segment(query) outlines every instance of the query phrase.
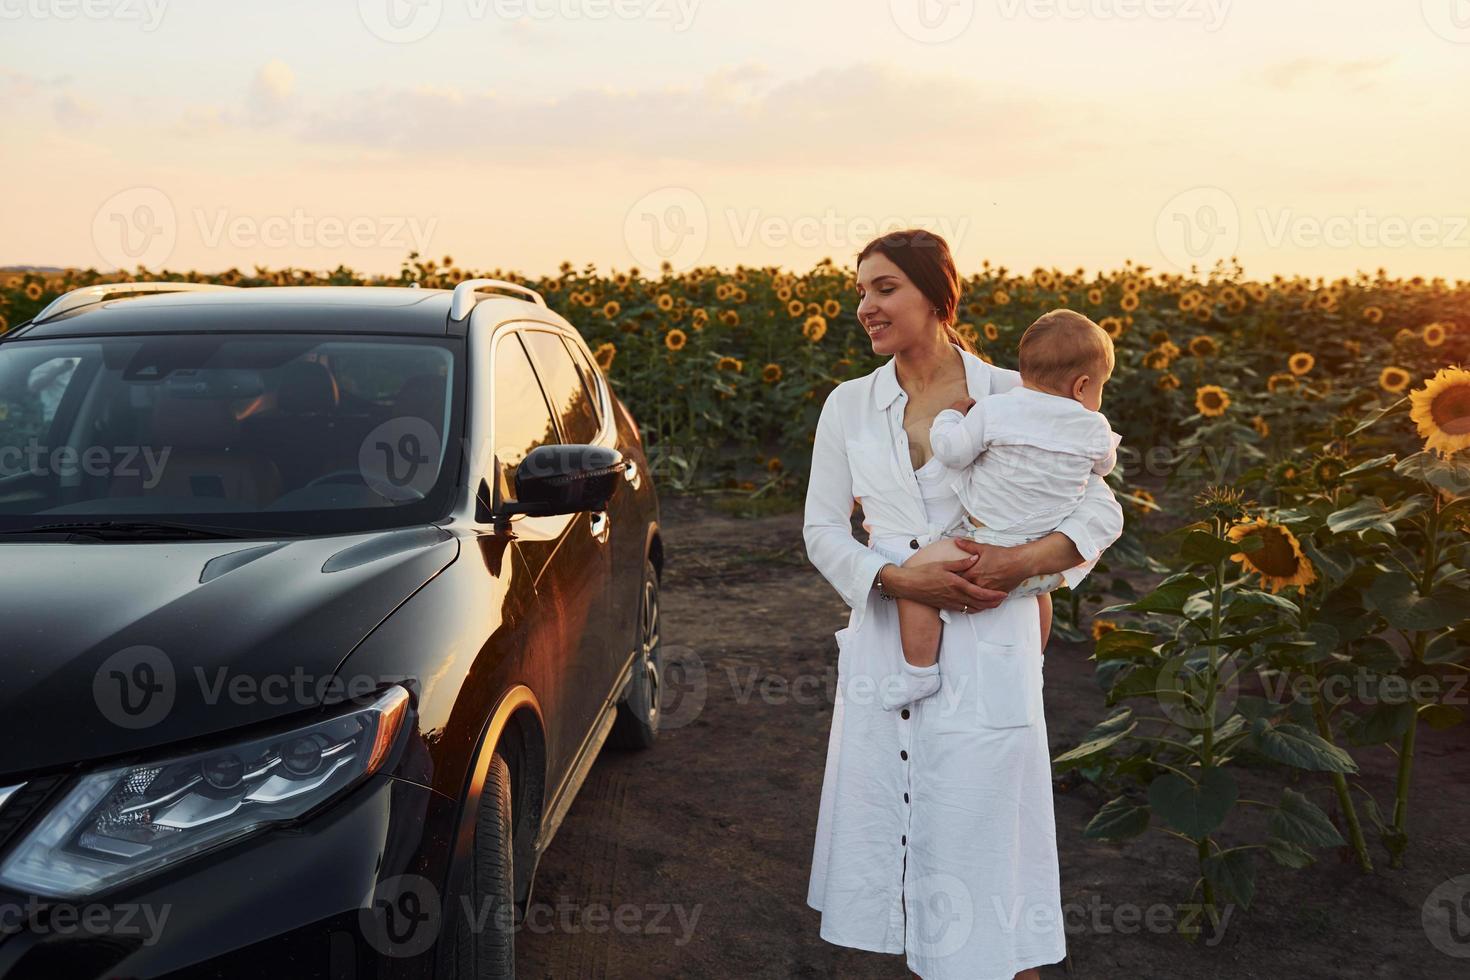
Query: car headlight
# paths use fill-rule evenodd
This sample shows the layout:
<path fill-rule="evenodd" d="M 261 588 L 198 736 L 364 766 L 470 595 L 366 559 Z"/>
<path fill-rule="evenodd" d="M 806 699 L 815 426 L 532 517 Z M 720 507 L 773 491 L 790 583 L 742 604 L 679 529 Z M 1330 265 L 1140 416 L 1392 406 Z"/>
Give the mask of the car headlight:
<path fill-rule="evenodd" d="M 388 755 L 407 715 L 408 693 L 395 686 L 364 707 L 280 734 L 203 752 L 87 774 L 54 804 L 0 865 L 0 883 L 26 892 L 60 898 L 79 898 L 128 881 L 273 824 L 296 819 L 378 770 Z"/>

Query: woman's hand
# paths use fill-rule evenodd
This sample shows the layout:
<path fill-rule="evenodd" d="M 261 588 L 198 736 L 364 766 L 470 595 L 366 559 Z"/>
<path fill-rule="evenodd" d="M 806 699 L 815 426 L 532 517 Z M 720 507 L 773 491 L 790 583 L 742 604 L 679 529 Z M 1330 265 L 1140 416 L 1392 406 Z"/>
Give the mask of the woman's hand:
<path fill-rule="evenodd" d="M 882 574 L 885 590 L 895 596 L 923 603 L 932 607 L 957 612 L 974 612 L 998 606 L 1006 597 L 1006 593 L 983 587 L 968 581 L 966 575 L 977 560 L 970 558 L 947 562 L 937 562 L 910 567 L 895 565 L 886 568 Z"/>
<path fill-rule="evenodd" d="M 980 543 L 964 538 L 958 538 L 953 541 L 959 548 L 976 556 L 968 568 L 960 571 L 961 576 L 974 585 L 1001 593 L 1008 593 L 1033 574 L 1026 546 L 1010 547 Z"/>

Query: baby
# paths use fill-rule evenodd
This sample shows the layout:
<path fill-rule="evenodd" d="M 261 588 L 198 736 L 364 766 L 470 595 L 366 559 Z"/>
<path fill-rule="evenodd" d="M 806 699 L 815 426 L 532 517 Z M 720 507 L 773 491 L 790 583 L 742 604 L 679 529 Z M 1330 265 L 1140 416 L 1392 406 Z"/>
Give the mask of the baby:
<path fill-rule="evenodd" d="M 952 482 L 965 512 L 952 528 L 908 558 L 906 566 L 969 558 L 951 539 L 962 536 L 981 543 L 1010 546 L 1029 542 L 1055 531 L 1083 499 L 1091 474 L 1106 476 L 1115 466 L 1120 439 L 1100 412 L 1103 389 L 1115 366 L 1112 338 L 1088 317 L 1063 308 L 1043 315 L 1026 330 L 1019 343 L 1021 386 L 986 398 L 981 404 L 968 398 L 937 414 L 929 432 L 933 453 L 948 466 L 962 470 Z M 950 622 L 952 614 L 913 600 L 899 599 L 898 610 L 905 665 L 897 683 L 885 687 L 882 704 L 889 710 L 933 694 L 941 686 L 937 658 L 942 622 Z M 1063 584 L 1059 574 L 1026 578 L 1008 597 L 1035 596 L 1049 592 Z"/>

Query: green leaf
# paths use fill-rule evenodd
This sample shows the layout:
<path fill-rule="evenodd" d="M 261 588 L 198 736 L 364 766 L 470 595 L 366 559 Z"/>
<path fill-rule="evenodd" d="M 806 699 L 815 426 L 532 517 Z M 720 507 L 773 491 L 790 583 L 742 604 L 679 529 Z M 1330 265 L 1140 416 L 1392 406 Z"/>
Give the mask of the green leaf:
<path fill-rule="evenodd" d="M 1331 772 L 1356 773 L 1359 767 L 1346 752 L 1324 740 L 1318 735 L 1295 724 L 1283 723 L 1273 727 L 1263 718 L 1257 718 L 1252 726 L 1251 746 L 1258 752 L 1266 757 L 1300 769 Z"/>
<path fill-rule="evenodd" d="M 1391 535 L 1397 535 L 1396 523 L 1422 511 L 1428 506 L 1428 499 L 1417 494 L 1391 508 L 1375 496 L 1366 497 L 1328 516 L 1327 521 L 1328 529 L 1335 534 L 1376 530 Z"/>
<path fill-rule="evenodd" d="M 1444 586 L 1439 587 L 1429 596 L 1420 596 L 1415 582 L 1405 573 L 1395 572 L 1379 576 L 1366 590 L 1366 598 L 1394 628 L 1407 631 L 1428 631 L 1453 627 L 1470 618 L 1470 591 Z"/>
<path fill-rule="evenodd" d="M 1305 849 L 1296 844 L 1274 838 L 1268 838 L 1266 846 L 1267 850 L 1270 855 L 1277 863 L 1290 868 L 1299 869 L 1304 868 L 1315 862 L 1315 857 Z"/>
<path fill-rule="evenodd" d="M 1352 430 L 1348 434 L 1349 436 L 1356 435 L 1375 425 L 1388 416 L 1402 412 L 1407 412 L 1410 404 L 1410 398 L 1404 397 L 1386 407 L 1369 415 Z"/>
<path fill-rule="evenodd" d="M 1470 653 L 1470 645 L 1465 644 L 1456 633 L 1446 632 L 1435 637 L 1427 646 L 1423 660 L 1427 664 L 1461 663 Z"/>
<path fill-rule="evenodd" d="M 1180 556 L 1187 560 L 1213 566 L 1217 561 L 1228 560 L 1232 554 L 1251 551 L 1263 546 L 1264 542 L 1253 536 L 1246 538 L 1239 543 L 1219 538 L 1206 530 L 1192 530 L 1185 536 L 1180 548 Z"/>
<path fill-rule="evenodd" d="M 1402 737 L 1415 718 L 1415 705 L 1410 702 L 1379 703 L 1366 713 L 1357 717 L 1344 728 L 1353 744 L 1362 746 L 1382 744 Z"/>
<path fill-rule="evenodd" d="M 1238 790 L 1234 778 L 1224 769 L 1210 768 L 1202 771 L 1197 785 L 1176 773 L 1165 773 L 1154 780 L 1149 787 L 1149 802 L 1153 809 L 1165 822 L 1194 840 L 1202 839 L 1221 825 L 1238 798 Z"/>
<path fill-rule="evenodd" d="M 1251 851 L 1244 848 L 1232 848 L 1206 858 L 1201 863 L 1202 871 L 1215 890 L 1217 897 L 1237 904 L 1248 910 L 1254 894 L 1254 866 Z"/>
<path fill-rule="evenodd" d="M 1298 616 L 1301 612 L 1299 605 L 1286 597 L 1258 590 L 1244 589 L 1234 589 L 1225 593 L 1225 619 L 1252 615 L 1266 611 L 1273 611 Z"/>
<path fill-rule="evenodd" d="M 1421 481 L 1448 492 L 1456 497 L 1463 497 L 1470 493 L 1470 458 L 1463 454 L 1457 454 L 1447 459 L 1442 458 L 1436 453 L 1422 451 L 1401 461 L 1394 469 L 1397 474 Z"/>
<path fill-rule="evenodd" d="M 1465 720 L 1465 713 L 1458 707 L 1445 704 L 1430 704 L 1419 707 L 1419 717 L 1429 725 L 1433 730 L 1442 731 L 1461 723 Z"/>
<path fill-rule="evenodd" d="M 1396 458 L 1395 454 L 1390 453 L 1358 464 L 1343 472 L 1342 477 L 1360 476 L 1392 464 Z"/>
<path fill-rule="evenodd" d="M 1135 630 L 1117 629 L 1106 633 L 1097 641 L 1094 651 L 1094 659 L 1100 661 L 1120 659 L 1131 660 L 1150 659 L 1154 657 L 1154 647 L 1158 641 L 1151 633 Z"/>
<path fill-rule="evenodd" d="M 1304 795 L 1289 788 L 1284 788 L 1281 801 L 1277 809 L 1272 812 L 1268 822 L 1268 828 L 1271 834 L 1285 841 L 1310 847 L 1327 847 L 1343 845 L 1345 841 L 1324 811 Z"/>
<path fill-rule="evenodd" d="M 1126 665 L 1126 672 L 1116 679 L 1108 689 L 1106 703 L 1111 706 L 1124 697 L 1143 695 L 1151 695 L 1157 687 L 1160 665 L 1156 664 L 1145 665 L 1133 663 Z M 1104 665 L 1100 665 L 1099 672 Z"/>
<path fill-rule="evenodd" d="M 1146 830 L 1150 819 L 1149 807 L 1134 803 L 1125 797 L 1119 797 L 1104 805 L 1083 830 L 1083 837 L 1089 839 L 1119 840 L 1137 836 Z"/>
<path fill-rule="evenodd" d="M 1171 576 L 1163 581 L 1152 591 L 1142 599 L 1126 607 L 1129 611 L 1162 613 L 1182 616 L 1182 609 L 1187 599 L 1195 593 L 1210 588 L 1205 581 L 1197 576 L 1187 573 L 1180 573 Z"/>
<path fill-rule="evenodd" d="M 1087 758 L 1101 752 L 1124 738 L 1138 727 L 1138 723 L 1134 720 L 1126 728 L 1089 739 L 1074 748 L 1063 753 L 1052 760 L 1052 764 L 1073 763 Z"/>

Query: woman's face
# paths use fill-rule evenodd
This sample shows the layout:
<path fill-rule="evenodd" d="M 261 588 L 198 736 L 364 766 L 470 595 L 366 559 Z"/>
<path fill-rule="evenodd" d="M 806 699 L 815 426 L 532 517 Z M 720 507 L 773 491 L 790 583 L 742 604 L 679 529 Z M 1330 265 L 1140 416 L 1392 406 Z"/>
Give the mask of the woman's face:
<path fill-rule="evenodd" d="M 939 321 L 934 312 L 933 305 L 899 267 L 883 254 L 875 253 L 862 261 L 857 272 L 857 290 L 860 300 L 856 315 L 869 336 L 874 354 L 893 355 L 914 345 L 931 343 L 939 328 Z"/>

